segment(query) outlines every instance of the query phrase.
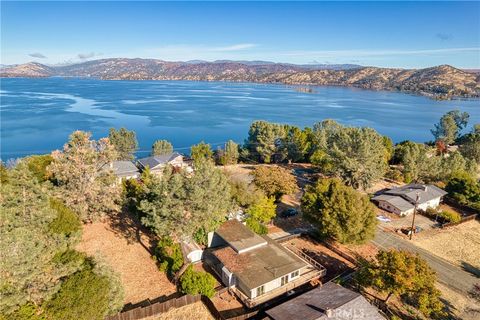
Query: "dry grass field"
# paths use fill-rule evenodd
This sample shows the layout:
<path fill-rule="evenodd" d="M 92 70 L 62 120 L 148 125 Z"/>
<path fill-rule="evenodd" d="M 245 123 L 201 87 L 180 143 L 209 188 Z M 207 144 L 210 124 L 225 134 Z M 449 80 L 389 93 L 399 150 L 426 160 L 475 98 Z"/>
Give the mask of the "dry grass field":
<path fill-rule="evenodd" d="M 110 222 L 97 222 L 90 224 L 84 225 L 82 240 L 77 249 L 93 256 L 98 256 L 107 262 L 120 276 L 125 292 L 125 304 L 130 303 L 134 304 L 142 301 L 148 298 L 153 299 L 163 296 L 167 296 L 177 291 L 175 286 L 169 281 L 164 273 L 159 271 L 149 252 L 142 245 L 138 240 L 114 228 Z"/>
<path fill-rule="evenodd" d="M 467 320 L 473 320 L 480 319 L 480 304 L 473 299 L 469 297 L 452 290 L 446 286 L 439 283 L 437 283 L 437 288 L 443 293 L 441 298 L 445 304 L 449 307 L 449 311 L 458 319 Z"/>
<path fill-rule="evenodd" d="M 174 308 L 158 316 L 147 318 L 144 320 L 193 320 L 191 319 L 200 320 L 212 320 L 214 319 L 204 304 L 200 301 L 180 308 Z"/>
<path fill-rule="evenodd" d="M 454 264 L 472 272 L 476 269 L 477 273 L 480 271 L 480 221 L 473 220 L 462 224 L 444 229 L 432 230 L 422 236 L 421 232 L 418 237 L 414 240 L 415 245 L 427 250 L 432 253 L 437 255 Z"/>

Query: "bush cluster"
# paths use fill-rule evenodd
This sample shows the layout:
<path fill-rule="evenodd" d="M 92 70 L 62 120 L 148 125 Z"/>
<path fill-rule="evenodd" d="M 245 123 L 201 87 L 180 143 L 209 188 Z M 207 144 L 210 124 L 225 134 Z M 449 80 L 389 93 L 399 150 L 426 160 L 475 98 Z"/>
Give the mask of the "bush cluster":
<path fill-rule="evenodd" d="M 181 249 L 180 244 L 174 243 L 172 239 L 168 237 L 165 237 L 160 239 L 155 249 L 154 258 L 158 261 L 160 265 L 160 269 L 166 273 L 171 276 L 181 268 L 184 263 L 183 255 Z"/>
<path fill-rule="evenodd" d="M 205 272 L 199 271 L 194 271 L 192 266 L 190 265 L 184 273 L 180 279 L 180 289 L 182 293 L 194 295 L 199 294 L 206 296 L 210 298 L 215 294 L 215 289 L 214 291 L 216 281 L 214 277 L 210 274 Z"/>

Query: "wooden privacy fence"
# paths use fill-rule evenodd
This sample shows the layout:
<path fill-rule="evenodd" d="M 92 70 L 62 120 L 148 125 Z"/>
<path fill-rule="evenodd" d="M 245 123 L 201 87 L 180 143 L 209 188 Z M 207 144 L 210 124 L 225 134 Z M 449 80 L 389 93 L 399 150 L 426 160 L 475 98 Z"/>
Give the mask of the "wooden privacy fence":
<path fill-rule="evenodd" d="M 163 302 L 159 302 L 155 303 L 145 306 L 138 307 L 134 309 L 123 312 L 112 316 L 108 316 L 105 320 L 137 320 L 161 314 L 166 312 L 172 308 L 179 308 L 202 300 L 201 295 L 185 295 L 178 298 L 173 299 Z"/>
<path fill-rule="evenodd" d="M 448 227 L 464 223 L 465 222 L 473 220 L 477 218 L 477 214 L 474 214 L 463 218 L 458 222 L 451 222 L 442 224 L 441 227 L 442 228 Z"/>

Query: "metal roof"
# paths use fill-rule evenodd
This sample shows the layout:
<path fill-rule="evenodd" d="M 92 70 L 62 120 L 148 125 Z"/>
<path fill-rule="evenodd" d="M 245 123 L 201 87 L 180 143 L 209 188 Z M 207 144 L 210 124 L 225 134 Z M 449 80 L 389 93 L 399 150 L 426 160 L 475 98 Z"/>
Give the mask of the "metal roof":
<path fill-rule="evenodd" d="M 379 201 L 384 201 L 397 208 L 403 212 L 414 208 L 414 204 L 411 203 L 399 196 L 390 195 L 386 194 L 383 194 L 372 198 L 372 200 Z"/>
<path fill-rule="evenodd" d="M 240 252 L 246 250 L 253 247 L 256 247 L 267 244 L 266 240 L 257 234 L 252 231 L 236 219 L 232 219 L 225 222 L 216 230 L 216 234 L 218 235 L 233 248 L 236 252 Z"/>
<path fill-rule="evenodd" d="M 447 192 L 433 185 L 413 184 L 409 184 L 401 187 L 391 189 L 384 192 L 384 194 L 395 195 L 400 196 L 413 203 L 415 203 L 417 194 L 419 195 L 419 204 L 441 197 L 447 194 Z"/>
<path fill-rule="evenodd" d="M 120 176 L 126 176 L 134 174 L 139 173 L 138 169 L 132 161 L 114 161 L 102 167 L 106 170 L 112 170 L 115 175 Z"/>
<path fill-rule="evenodd" d="M 376 308 L 368 303 L 368 301 L 361 295 L 334 283 L 329 282 L 321 286 L 316 288 L 266 311 L 267 316 L 275 320 L 299 319 L 306 320 L 329 319 L 336 320 L 381 320 L 386 319 L 381 316 Z M 328 316 L 327 317 L 327 313 L 332 313 Z"/>
<path fill-rule="evenodd" d="M 148 157 L 140 159 L 137 160 L 140 165 L 145 168 L 148 167 L 152 169 L 160 165 L 165 165 L 179 156 L 182 156 L 178 152 L 174 152 L 167 155 L 160 155 Z"/>

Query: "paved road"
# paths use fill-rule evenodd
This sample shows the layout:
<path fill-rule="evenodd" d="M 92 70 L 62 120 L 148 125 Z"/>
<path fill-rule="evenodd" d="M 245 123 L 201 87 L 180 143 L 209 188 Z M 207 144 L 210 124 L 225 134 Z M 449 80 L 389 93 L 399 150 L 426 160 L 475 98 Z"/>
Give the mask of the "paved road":
<path fill-rule="evenodd" d="M 479 283 L 480 279 L 445 260 L 423 249 L 416 246 L 407 240 L 401 238 L 390 232 L 378 228 L 375 238 L 372 242 L 377 246 L 383 249 L 388 249 L 393 248 L 411 251 L 417 253 L 428 262 L 431 267 L 438 273 L 438 281 L 453 289 L 466 294 L 472 287 L 475 283 Z"/>

